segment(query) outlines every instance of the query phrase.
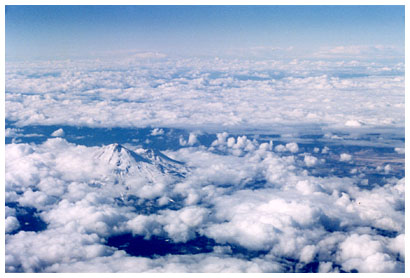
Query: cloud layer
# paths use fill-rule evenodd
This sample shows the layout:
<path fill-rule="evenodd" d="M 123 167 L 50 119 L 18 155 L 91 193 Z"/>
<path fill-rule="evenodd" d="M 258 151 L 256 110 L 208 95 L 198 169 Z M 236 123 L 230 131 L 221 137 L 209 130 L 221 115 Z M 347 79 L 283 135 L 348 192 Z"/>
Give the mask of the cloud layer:
<path fill-rule="evenodd" d="M 6 257 L 6 272 L 145 272 L 269 272 L 306 271 L 337 272 L 344 271 L 375 272 L 404 272 L 404 179 L 388 178 L 383 184 L 363 187 L 363 175 L 316 177 L 305 170 L 303 166 L 314 167 L 321 163 L 328 163 L 323 159 L 314 159 L 321 151 L 306 154 L 293 142 L 279 148 L 276 142 L 262 143 L 243 136 L 231 136 L 226 133 L 220 133 L 210 147 L 198 145 L 165 152 L 168 156 L 130 145 L 126 147 L 117 145 L 87 147 L 70 143 L 61 138 L 53 138 L 40 145 L 6 144 Z M 110 237 L 127 233 L 150 238 L 155 236 L 165 238 L 174 243 L 183 243 L 203 236 L 215 242 L 211 253 L 188 254 L 145 257 L 134 257 L 106 243 Z M 36 208 L 36 215 L 47 225 L 45 229 L 31 231 L 19 228 L 18 210 L 25 207 Z"/>
<path fill-rule="evenodd" d="M 358 61 L 350 59 L 343 60 L 279 60 L 207 59 L 186 59 L 163 58 L 151 60 L 121 60 L 114 62 L 105 62 L 97 60 L 26 63 L 8 63 L 6 71 L 6 118 L 15 121 L 20 125 L 39 124 L 62 124 L 112 127 L 117 126 L 139 127 L 150 125 L 158 127 L 168 126 L 175 127 L 217 128 L 221 131 L 227 128 L 255 128 L 268 130 L 274 125 L 318 125 L 334 127 L 372 127 L 377 126 L 404 127 L 404 63 L 390 63 Z"/>
<path fill-rule="evenodd" d="M 152 52 L 114 61 L 95 60 L 6 63 L 6 163 L 5 186 L 6 212 L 6 249 L 5 264 L 7 272 L 353 272 L 404 272 L 404 141 L 401 133 L 404 128 L 404 62 L 354 60 L 340 54 L 348 52 L 354 56 L 367 50 L 362 47 L 339 47 L 321 51 L 315 59 L 269 59 L 171 58 Z M 111 242 L 122 237 L 164 246 L 161 254 L 153 253 L 146 256 L 133 255 L 129 249 L 133 242 L 117 245 Z M 106 132 L 114 133 L 126 131 L 115 127 L 133 127 L 122 134 L 107 136 L 108 140 L 94 140 Z M 123 134 L 129 139 L 124 146 L 115 143 Z M 84 127 L 92 134 L 76 133 L 75 127 Z M 159 142 L 173 142 L 162 146 L 163 154 L 157 150 Z M 139 133 L 137 127 L 152 126 Z M 376 47 L 373 52 L 387 51 Z M 49 129 L 34 128 L 35 124 Z M 180 127 L 184 132 L 173 132 Z"/>

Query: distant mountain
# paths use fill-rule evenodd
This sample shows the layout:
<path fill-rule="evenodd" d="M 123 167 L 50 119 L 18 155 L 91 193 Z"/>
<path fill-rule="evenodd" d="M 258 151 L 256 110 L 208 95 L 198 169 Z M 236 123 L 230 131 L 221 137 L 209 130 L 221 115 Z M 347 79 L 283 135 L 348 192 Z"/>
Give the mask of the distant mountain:
<path fill-rule="evenodd" d="M 102 166 L 111 169 L 107 176 L 102 176 L 100 186 L 109 191 L 119 205 L 127 205 L 135 207 L 141 213 L 149 214 L 163 208 L 153 200 L 168 191 L 166 187 L 171 186 L 177 182 L 187 174 L 188 168 L 181 162 L 172 159 L 158 151 L 150 149 L 141 149 L 136 152 L 129 149 L 119 144 L 111 144 L 99 148 L 94 155 L 94 160 Z M 180 206 L 171 199 L 171 203 L 166 206 L 170 207 L 176 207 Z"/>
<path fill-rule="evenodd" d="M 140 178 L 145 179 L 149 182 L 155 182 L 156 180 L 167 176 L 172 177 L 184 177 L 187 172 L 187 168 L 180 162 L 172 159 L 160 152 L 155 150 L 142 150 L 137 153 L 119 144 L 114 143 L 100 148 L 93 157 L 100 162 L 107 163 L 112 169 L 114 173 L 123 178 Z"/>
<path fill-rule="evenodd" d="M 188 170 L 185 166 L 184 163 L 174 160 L 165 155 L 159 151 L 154 150 L 150 149 L 148 149 L 143 152 L 139 153 L 139 156 L 149 161 L 153 164 L 160 168 L 162 172 L 169 174 L 176 175 L 174 176 L 184 177 L 186 174 Z"/>

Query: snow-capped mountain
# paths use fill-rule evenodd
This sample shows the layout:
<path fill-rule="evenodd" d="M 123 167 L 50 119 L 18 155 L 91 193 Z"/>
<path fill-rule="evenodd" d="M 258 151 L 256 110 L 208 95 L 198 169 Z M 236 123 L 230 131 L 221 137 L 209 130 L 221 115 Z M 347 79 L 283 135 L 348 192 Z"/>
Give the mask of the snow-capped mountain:
<path fill-rule="evenodd" d="M 182 177 L 186 174 L 187 170 L 183 163 L 174 160 L 170 158 L 158 151 L 141 149 L 135 152 L 119 144 L 114 143 L 100 148 L 96 153 L 94 157 L 97 163 L 102 163 L 108 166 L 112 171 L 118 182 L 122 183 L 125 181 L 133 181 L 133 184 L 137 179 L 139 184 L 156 183 L 163 183 L 165 178 L 168 182 L 171 178 L 173 180 Z"/>
<path fill-rule="evenodd" d="M 146 160 L 158 167 L 163 172 L 167 174 L 171 174 L 180 177 L 184 177 L 186 174 L 188 170 L 187 169 L 182 162 L 177 161 L 172 159 L 160 152 L 152 149 L 142 149 L 136 153 L 135 152 L 136 155 L 141 157 Z"/>
<path fill-rule="evenodd" d="M 112 167 L 119 173 L 129 173 L 133 167 L 139 167 L 141 163 L 151 164 L 151 161 L 148 160 L 119 144 L 109 144 L 111 145 L 104 146 L 96 153 L 95 158 L 100 161 L 108 163 Z"/>

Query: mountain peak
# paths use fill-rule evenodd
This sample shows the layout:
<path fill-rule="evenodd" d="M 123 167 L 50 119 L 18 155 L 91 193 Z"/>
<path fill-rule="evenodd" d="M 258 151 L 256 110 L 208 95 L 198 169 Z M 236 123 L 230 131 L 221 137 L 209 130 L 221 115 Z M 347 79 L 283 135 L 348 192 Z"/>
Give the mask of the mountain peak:
<path fill-rule="evenodd" d="M 119 170 L 127 170 L 133 165 L 137 163 L 143 161 L 141 162 L 152 163 L 146 159 L 125 147 L 117 143 L 115 143 L 102 147 L 98 153 L 97 152 L 96 158 L 101 160 L 107 162 Z"/>
<path fill-rule="evenodd" d="M 149 165 L 150 168 L 155 169 L 154 168 L 163 173 L 167 173 L 180 176 L 187 172 L 183 164 L 183 163 L 174 160 L 158 151 L 149 149 L 141 151 L 137 153 L 118 143 L 114 143 L 102 147 L 96 154 L 96 158 L 109 164 L 113 167 L 116 172 L 123 173 L 130 173 L 137 169 L 145 168 Z"/>

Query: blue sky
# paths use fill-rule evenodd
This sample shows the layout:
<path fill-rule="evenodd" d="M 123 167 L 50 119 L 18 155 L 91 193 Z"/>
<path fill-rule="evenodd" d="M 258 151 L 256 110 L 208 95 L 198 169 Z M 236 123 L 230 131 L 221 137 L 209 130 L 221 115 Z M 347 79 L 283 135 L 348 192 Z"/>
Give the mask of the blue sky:
<path fill-rule="evenodd" d="M 395 47 L 404 52 L 404 6 L 6 6 L 6 59 L 55 58 L 79 57 L 97 53 L 113 53 L 124 51 L 156 51 L 168 54 L 195 55 L 223 53 L 239 49 L 273 47 L 285 48 L 290 47 L 300 51 L 314 51 L 320 48 L 353 45 L 365 45 L 369 46 L 382 45 Z"/>

